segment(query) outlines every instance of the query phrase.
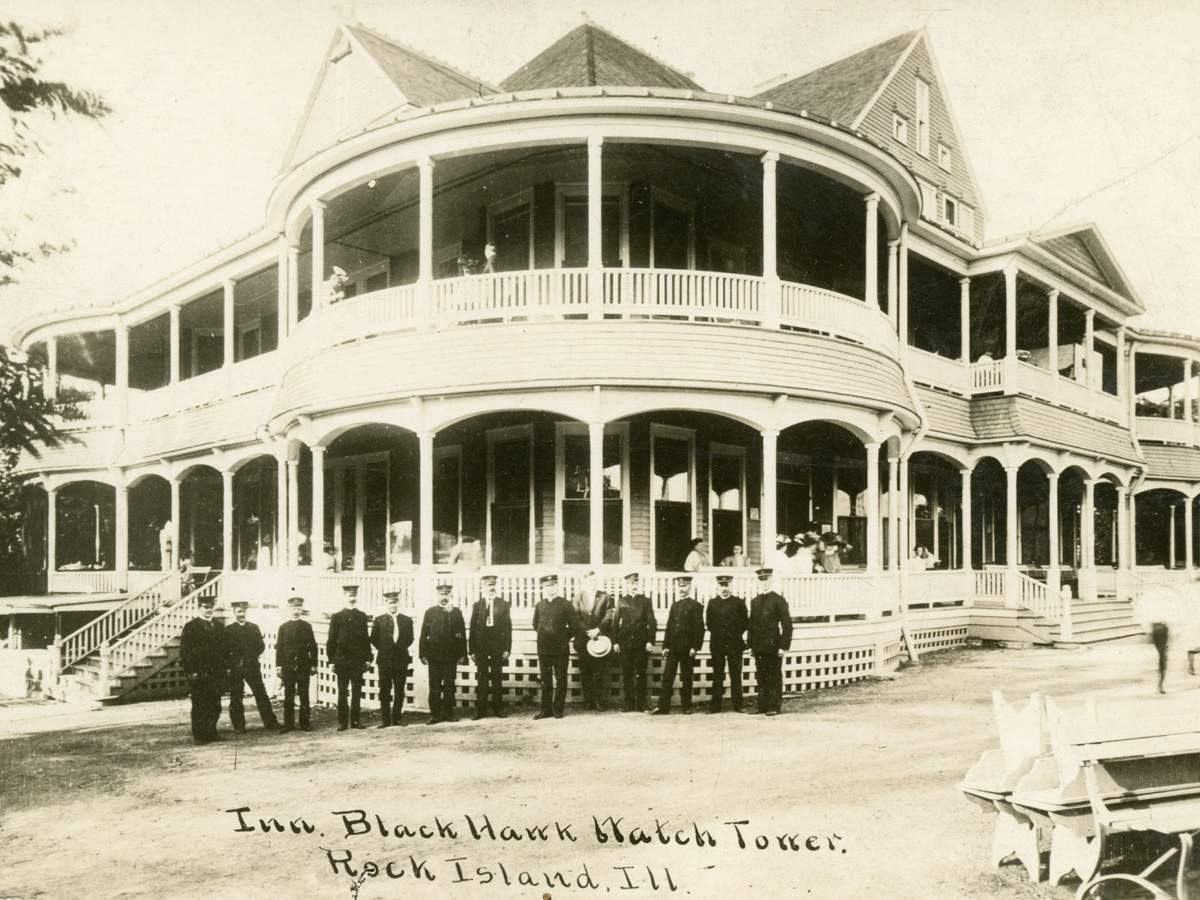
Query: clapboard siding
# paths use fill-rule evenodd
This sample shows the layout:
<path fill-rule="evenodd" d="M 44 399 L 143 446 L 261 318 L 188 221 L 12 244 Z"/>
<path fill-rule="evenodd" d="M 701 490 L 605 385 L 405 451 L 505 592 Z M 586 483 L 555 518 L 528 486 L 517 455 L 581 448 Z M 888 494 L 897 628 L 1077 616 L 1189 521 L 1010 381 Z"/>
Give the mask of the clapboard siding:
<path fill-rule="evenodd" d="M 127 429 L 125 443 L 119 459 L 120 464 L 127 465 L 149 459 L 156 459 L 188 450 L 246 441 L 256 440 L 256 429 L 267 422 L 273 390 L 265 389 L 147 422 L 132 425 Z"/>
<path fill-rule="evenodd" d="M 919 176 L 964 202 L 975 211 L 973 238 L 978 241 L 984 236 L 979 200 L 965 163 L 965 145 L 954 128 L 945 99 L 943 86 L 937 82 L 926 39 L 922 36 L 898 71 L 865 116 L 860 126 L 862 130 L 880 140 Z M 923 157 L 917 150 L 916 115 L 916 80 L 918 76 L 930 85 L 930 158 Z M 908 143 L 903 145 L 892 137 L 892 122 L 893 110 L 908 119 Z M 939 141 L 949 147 L 953 155 L 952 170 L 948 172 L 939 166 L 937 160 L 937 145 Z"/>
<path fill-rule="evenodd" d="M 940 435 L 969 439 L 975 439 L 976 433 L 972 422 L 971 401 L 965 398 L 954 396 L 928 388 L 917 386 L 917 392 L 929 419 L 931 432 Z"/>
<path fill-rule="evenodd" d="M 325 349 L 287 372 L 272 411 L 273 417 L 311 410 L 338 409 L 361 402 L 432 393 L 443 394 L 588 385 L 661 386 L 788 393 L 912 410 L 897 362 L 858 345 L 815 336 L 725 326 L 649 321 L 609 322 L 579 321 L 469 327 L 438 333 L 394 334 Z"/>

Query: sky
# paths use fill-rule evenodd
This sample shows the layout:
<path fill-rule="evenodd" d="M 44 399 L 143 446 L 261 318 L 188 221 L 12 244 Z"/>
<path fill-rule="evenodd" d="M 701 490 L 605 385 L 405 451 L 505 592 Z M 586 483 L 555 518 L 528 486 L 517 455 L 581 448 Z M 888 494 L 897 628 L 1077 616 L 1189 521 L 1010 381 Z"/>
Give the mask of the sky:
<path fill-rule="evenodd" d="M 101 123 L 39 120 L 36 133 L 46 152 L 27 161 L 25 175 L 0 189 L 0 223 L 19 230 L 20 240 L 71 241 L 74 249 L 23 272 L 20 284 L 0 291 L 0 331 L 34 307 L 107 306 L 261 227 L 267 198 L 333 30 L 340 21 L 355 20 L 495 83 L 587 17 L 687 73 L 707 89 L 745 95 L 782 73 L 799 74 L 914 27 L 927 26 L 985 203 L 987 239 L 1081 222 L 1095 222 L 1150 311 L 1143 324 L 1200 333 L 1200 41 L 1200 4 L 1190 0 L 1064 0 L 1029 2 L 742 0 L 736 4 L 689 0 L 597 0 L 575 3 L 545 0 L 253 0 L 8 0 L 3 16 L 26 25 L 52 24 L 69 30 L 44 48 L 45 74 L 100 93 L 115 111 Z"/>

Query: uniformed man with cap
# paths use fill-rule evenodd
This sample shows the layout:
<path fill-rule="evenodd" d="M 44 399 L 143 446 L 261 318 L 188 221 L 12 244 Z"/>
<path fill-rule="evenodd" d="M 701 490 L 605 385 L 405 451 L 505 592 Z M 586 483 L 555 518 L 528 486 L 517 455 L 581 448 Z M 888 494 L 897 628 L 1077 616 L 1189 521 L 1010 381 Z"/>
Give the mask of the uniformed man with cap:
<path fill-rule="evenodd" d="M 621 664 L 625 711 L 645 711 L 647 703 L 647 655 L 653 650 L 657 627 L 653 607 L 649 598 L 640 592 L 638 572 L 630 572 L 623 578 L 623 590 L 618 600 L 615 617 L 614 651 L 619 653 Z"/>
<path fill-rule="evenodd" d="M 677 671 L 681 672 L 682 680 L 680 695 L 681 706 L 685 714 L 690 714 L 693 688 L 694 657 L 703 644 L 704 634 L 703 610 L 699 602 L 691 596 L 692 576 L 686 574 L 675 577 L 677 596 L 670 608 L 663 638 L 663 648 L 665 656 L 664 667 L 658 705 L 652 714 L 661 715 L 668 714 Z"/>
<path fill-rule="evenodd" d="M 358 589 L 356 584 L 343 585 L 344 608 L 333 614 L 330 622 L 326 650 L 327 658 L 333 667 L 337 682 L 338 731 L 343 731 L 350 727 L 360 729 L 365 727 L 361 722 L 361 698 L 365 671 L 370 667 L 372 655 L 369 631 L 370 620 L 366 613 L 356 608 Z M 347 695 L 348 688 L 350 692 L 349 705 Z"/>
<path fill-rule="evenodd" d="M 473 604 L 469 635 L 469 651 L 476 665 L 477 678 L 475 719 L 483 719 L 488 713 L 489 708 L 496 717 L 503 718 L 503 669 L 510 656 L 512 644 L 512 627 L 509 603 L 497 593 L 497 575 L 489 573 L 481 577 L 482 596 Z"/>
<path fill-rule="evenodd" d="M 562 718 L 565 713 L 566 683 L 571 639 L 580 631 L 580 625 L 573 605 L 562 595 L 557 574 L 546 574 L 540 580 L 542 597 L 535 606 L 531 625 L 537 636 L 537 648 L 541 689 L 541 709 L 533 718 L 540 719 L 549 717 Z"/>
<path fill-rule="evenodd" d="M 467 646 L 466 628 L 461 609 L 451 604 L 452 583 L 444 576 L 437 585 L 438 603 L 425 611 L 419 642 L 419 655 L 421 662 L 429 666 L 429 707 L 431 716 L 427 724 L 455 721 L 457 665 L 466 662 Z"/>
<path fill-rule="evenodd" d="M 181 635 L 179 657 L 181 667 L 189 679 L 191 703 L 191 727 L 194 740 L 199 744 L 221 739 L 216 730 L 220 716 L 222 687 L 226 676 L 223 627 L 213 619 L 215 597 L 203 596 L 198 599 L 199 612 L 197 616 L 184 625 Z"/>
<path fill-rule="evenodd" d="M 773 717 L 781 711 L 782 693 L 782 658 L 791 645 L 792 631 L 791 615 L 785 599 L 772 589 L 771 580 L 773 572 L 769 567 L 756 570 L 760 592 L 752 601 L 749 613 L 748 630 L 750 648 L 755 658 L 758 689 L 756 711 Z"/>
<path fill-rule="evenodd" d="M 302 731 L 311 731 L 310 717 L 309 680 L 311 675 L 316 673 L 318 662 L 318 649 L 311 624 L 302 618 L 304 599 L 294 595 L 288 601 L 291 618 L 279 626 L 276 642 L 276 669 L 284 688 L 284 723 L 281 731 L 285 733 L 293 730 L 295 723 L 295 701 L 299 697 L 299 724 Z"/>
<path fill-rule="evenodd" d="M 376 667 L 378 679 L 381 716 L 380 728 L 403 724 L 402 715 L 411 657 L 410 649 L 414 639 L 413 626 L 411 618 L 399 612 L 399 591 L 388 591 L 383 594 L 387 611 L 374 619 L 370 639 L 376 650 Z"/>
<path fill-rule="evenodd" d="M 731 591 L 732 575 L 718 575 L 716 579 L 718 587 L 716 596 L 709 601 L 706 611 L 706 623 L 710 637 L 710 655 L 713 672 L 712 692 L 709 707 L 710 714 L 720 712 L 723 699 L 726 669 L 729 673 L 733 708 L 738 712 L 742 711 L 743 702 L 742 679 L 742 664 L 745 647 L 745 635 L 748 625 L 748 612 L 744 598 L 733 596 Z"/>
<path fill-rule="evenodd" d="M 236 733 L 245 733 L 244 693 L 246 686 L 250 686 L 264 729 L 276 730 L 279 726 L 262 678 L 259 659 L 265 648 L 264 639 L 258 626 L 246 619 L 248 601 L 238 600 L 230 604 L 235 616 L 234 621 L 226 625 L 224 637 L 230 696 L 229 710 L 231 722 Z"/>

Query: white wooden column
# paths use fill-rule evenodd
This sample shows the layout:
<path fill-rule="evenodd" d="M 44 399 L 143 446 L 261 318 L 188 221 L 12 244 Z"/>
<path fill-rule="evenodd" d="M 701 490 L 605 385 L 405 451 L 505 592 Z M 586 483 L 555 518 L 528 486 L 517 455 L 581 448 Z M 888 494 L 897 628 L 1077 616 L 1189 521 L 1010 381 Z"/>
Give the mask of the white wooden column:
<path fill-rule="evenodd" d="M 227 369 L 233 365 L 235 354 L 235 294 L 236 282 L 230 278 L 223 281 L 223 367 Z"/>
<path fill-rule="evenodd" d="M 963 364 L 968 366 L 971 362 L 970 345 L 970 291 L 971 279 L 965 277 L 959 280 L 960 288 L 960 359 Z"/>
<path fill-rule="evenodd" d="M 899 325 L 898 310 L 898 256 L 899 240 L 888 240 L 887 285 L 887 295 L 888 317 L 894 329 L 898 329 Z"/>
<path fill-rule="evenodd" d="M 295 331 L 299 316 L 299 245 L 289 245 L 287 249 L 287 316 L 288 326 L 287 330 L 289 334 Z"/>
<path fill-rule="evenodd" d="M 299 550 L 299 505 L 298 472 L 299 462 L 298 458 L 293 458 L 290 451 L 287 463 L 287 473 L 288 483 L 287 490 L 288 512 L 288 558 L 292 566 L 299 566 L 301 561 Z"/>
<path fill-rule="evenodd" d="M 1051 377 L 1057 379 L 1059 375 L 1058 348 L 1059 344 L 1058 331 L 1058 307 L 1059 293 L 1058 289 L 1051 289 L 1048 294 L 1048 358 Z"/>
<path fill-rule="evenodd" d="M 53 593 L 53 581 L 56 570 L 57 522 L 57 488 L 47 485 L 47 593 Z"/>
<path fill-rule="evenodd" d="M 1115 376 L 1116 395 L 1119 400 L 1124 400 L 1126 393 L 1126 386 L 1127 374 L 1125 366 L 1125 356 L 1127 341 L 1126 327 L 1121 325 L 1116 331 L 1116 353 Z M 1132 428 L 1133 423 L 1130 419 L 1127 423 Z M 1123 413 L 1127 407 L 1123 403 L 1122 409 Z"/>
<path fill-rule="evenodd" d="M 1047 474 L 1048 486 L 1048 501 L 1049 521 L 1048 525 L 1049 567 L 1057 571 L 1061 564 L 1059 500 L 1059 473 L 1051 472 Z"/>
<path fill-rule="evenodd" d="M 778 432 L 773 430 L 765 430 L 761 432 L 762 449 L 762 469 L 760 511 L 760 560 L 762 565 L 769 566 L 773 564 L 772 553 L 775 546 L 775 538 L 778 531 L 777 520 L 778 495 L 777 482 L 777 454 Z"/>
<path fill-rule="evenodd" d="M 1018 541 L 1017 537 L 1018 517 L 1018 467 L 1014 465 L 1005 465 L 1006 480 L 1006 606 L 1013 607 L 1018 606 Z"/>
<path fill-rule="evenodd" d="M 418 317 L 424 327 L 431 327 L 436 313 L 434 306 L 432 289 L 433 275 L 433 175 L 435 163 L 431 157 L 423 157 L 418 160 L 419 187 L 418 226 Z M 429 564 L 422 556 L 422 565 Z"/>
<path fill-rule="evenodd" d="M 1184 517 L 1185 535 L 1184 560 L 1186 570 L 1191 571 L 1194 565 L 1193 552 L 1193 502 L 1191 497 L 1185 497 L 1182 507 L 1182 513 Z"/>
<path fill-rule="evenodd" d="M 1169 545 L 1168 568 L 1175 569 L 1177 555 L 1176 540 L 1176 530 L 1175 526 L 1177 514 L 1177 509 L 1176 504 L 1172 503 L 1169 508 L 1169 519 L 1170 523 L 1169 532 Z"/>
<path fill-rule="evenodd" d="M 318 565 L 325 544 L 324 523 L 324 470 L 325 448 L 315 444 L 311 449 L 312 460 L 310 540 L 312 557 L 314 566 Z"/>
<path fill-rule="evenodd" d="M 778 327 L 781 313 L 781 289 L 779 280 L 777 258 L 777 169 L 779 153 L 772 151 L 762 155 L 762 247 L 763 293 L 761 299 L 761 321 L 763 326 L 769 328 Z"/>
<path fill-rule="evenodd" d="M 869 574 L 877 574 L 881 571 L 882 563 L 879 481 L 879 443 L 865 443 L 867 469 L 866 486 L 867 551 L 866 558 L 867 570 Z"/>
<path fill-rule="evenodd" d="M 1092 359 L 1094 348 L 1094 323 L 1095 311 L 1088 308 L 1085 312 L 1085 325 L 1084 354 L 1086 378 L 1085 386 L 1091 389 L 1093 384 Z M 1097 386 L 1101 382 L 1097 379 Z"/>
<path fill-rule="evenodd" d="M 114 321 L 115 367 L 115 385 L 117 396 L 117 404 L 118 426 L 123 427 L 128 423 L 129 395 L 129 328 L 118 315 Z"/>
<path fill-rule="evenodd" d="M 909 464 L 907 457 L 901 457 L 898 464 L 898 489 L 896 493 L 898 500 L 898 514 L 896 518 L 899 527 L 897 528 L 898 546 L 897 550 L 898 580 L 901 608 L 906 610 L 908 603 L 908 586 L 909 562 L 912 549 L 911 545 L 913 534 L 908 528 L 910 503 Z"/>
<path fill-rule="evenodd" d="M 1129 496 L 1129 511 L 1128 522 L 1129 544 L 1129 566 L 1131 571 L 1136 569 L 1138 564 L 1137 551 L 1137 519 L 1136 494 L 1131 490 Z"/>
<path fill-rule="evenodd" d="M 310 315 L 327 304 L 327 299 L 324 295 L 325 263 L 325 239 L 324 216 L 326 205 L 323 201 L 315 200 L 311 205 L 312 266 L 311 277 L 311 298 Z"/>
<path fill-rule="evenodd" d="M 222 480 L 222 571 L 231 572 L 233 568 L 233 484 L 234 472 L 225 469 L 221 472 Z"/>
<path fill-rule="evenodd" d="M 604 423 L 589 423 L 589 514 L 590 560 L 592 568 L 597 568 L 603 565 L 603 514 L 604 510 L 603 499 L 603 455 Z"/>
<path fill-rule="evenodd" d="M 354 467 L 355 483 L 355 548 L 354 567 L 355 571 L 365 571 L 365 533 L 364 520 L 366 501 L 366 465 L 359 464 Z"/>
<path fill-rule="evenodd" d="M 602 219 L 603 200 L 602 177 L 602 137 L 593 136 L 587 139 L 587 211 L 589 320 L 602 320 L 604 311 L 603 282 L 603 262 Z M 593 565 L 600 564 L 593 558 Z"/>
<path fill-rule="evenodd" d="M 170 562 L 172 571 L 178 570 L 180 557 L 181 515 L 181 483 L 178 478 L 172 475 L 169 481 L 170 489 L 172 556 Z"/>
<path fill-rule="evenodd" d="M 56 336 L 51 336 L 46 340 L 47 350 L 47 371 L 43 387 L 43 393 L 49 400 L 57 400 L 59 384 L 58 367 L 58 340 Z"/>
<path fill-rule="evenodd" d="M 1004 269 L 1005 285 L 1005 329 L 1004 394 L 1009 395 L 1017 393 L 1017 286 L 1018 274 L 1015 264 Z"/>
<path fill-rule="evenodd" d="M 1136 424 L 1136 345 L 1131 345 L 1129 353 L 1128 368 L 1128 405 L 1127 405 L 1129 420 L 1129 424 L 1132 429 Z"/>
<path fill-rule="evenodd" d="M 180 355 L 180 321 L 181 309 L 179 304 L 171 304 L 169 311 L 169 385 L 176 385 L 180 379 L 180 366 L 181 362 Z"/>
<path fill-rule="evenodd" d="M 280 236 L 277 242 L 277 265 L 276 269 L 277 285 L 276 297 L 277 309 L 277 344 L 281 348 L 289 330 L 288 308 L 290 292 L 288 286 L 289 271 L 288 248 L 284 237 Z"/>
<path fill-rule="evenodd" d="M 1191 364 L 1190 360 L 1185 359 L 1181 361 L 1182 363 L 1182 396 L 1183 407 L 1181 419 L 1189 424 L 1193 421 L 1192 406 L 1193 392 L 1191 374 L 1190 370 Z"/>
<path fill-rule="evenodd" d="M 114 564 L 118 590 L 128 590 L 129 554 L 129 523 L 128 488 L 122 473 L 117 469 L 114 473 L 115 479 L 114 527 L 115 531 Z"/>
<path fill-rule="evenodd" d="M 971 487 L 972 469 L 960 469 L 961 483 L 960 518 L 961 522 L 962 560 L 961 568 L 970 571 L 973 567 L 972 558 L 973 529 L 972 510 L 972 492 Z"/>
<path fill-rule="evenodd" d="M 276 513 L 276 541 L 274 563 L 277 568 L 286 568 L 291 564 L 292 540 L 288 525 L 288 474 L 286 444 L 276 455 L 277 494 Z"/>
<path fill-rule="evenodd" d="M 433 540 L 434 468 L 434 432 L 424 431 L 418 433 L 419 455 L 419 524 L 420 528 L 419 549 L 420 564 L 423 569 L 431 572 L 434 562 Z"/>
<path fill-rule="evenodd" d="M 909 340 L 908 281 L 908 223 L 901 223 L 898 251 L 897 293 L 899 336 L 899 349 L 902 356 L 906 354 Z"/>
<path fill-rule="evenodd" d="M 889 550 L 888 554 L 891 570 L 898 573 L 900 565 L 900 503 L 899 498 L 900 494 L 898 458 L 889 456 L 889 507 L 888 511 L 890 522 L 888 532 Z"/>
<path fill-rule="evenodd" d="M 1081 550 L 1081 569 L 1091 570 L 1095 569 L 1095 479 L 1088 478 L 1083 480 L 1083 503 L 1081 513 L 1081 536 L 1083 543 Z"/>
<path fill-rule="evenodd" d="M 1117 498 L 1116 512 L 1117 542 L 1117 567 L 1119 571 L 1128 571 L 1130 567 L 1129 538 L 1129 517 L 1127 505 L 1129 501 L 1129 490 L 1123 486 L 1117 485 L 1115 489 Z"/>
<path fill-rule="evenodd" d="M 332 539 L 335 547 L 336 567 L 340 569 L 343 563 L 343 548 L 344 544 L 343 535 L 344 502 L 345 486 L 345 466 L 336 466 L 333 471 L 333 502 L 334 506 Z"/>
<path fill-rule="evenodd" d="M 876 192 L 865 196 L 865 212 L 866 216 L 865 231 L 865 274 L 864 299 L 867 304 L 874 307 L 878 307 L 878 209 L 880 197 Z"/>

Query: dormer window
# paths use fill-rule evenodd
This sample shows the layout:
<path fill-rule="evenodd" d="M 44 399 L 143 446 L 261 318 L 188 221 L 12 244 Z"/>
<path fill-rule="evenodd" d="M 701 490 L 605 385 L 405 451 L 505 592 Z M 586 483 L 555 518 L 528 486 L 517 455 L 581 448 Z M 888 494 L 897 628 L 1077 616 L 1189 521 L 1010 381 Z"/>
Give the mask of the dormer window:
<path fill-rule="evenodd" d="M 908 120 L 904 117 L 897 113 L 893 113 L 893 136 L 895 140 L 902 144 L 908 145 Z"/>
<path fill-rule="evenodd" d="M 938 147 L 938 163 L 941 168 L 948 172 L 952 170 L 952 153 L 949 147 L 939 142 Z"/>
<path fill-rule="evenodd" d="M 916 103 L 917 149 L 925 157 L 930 157 L 930 108 L 929 85 L 924 81 L 918 78 L 915 83 L 916 87 L 915 95 Z"/>

